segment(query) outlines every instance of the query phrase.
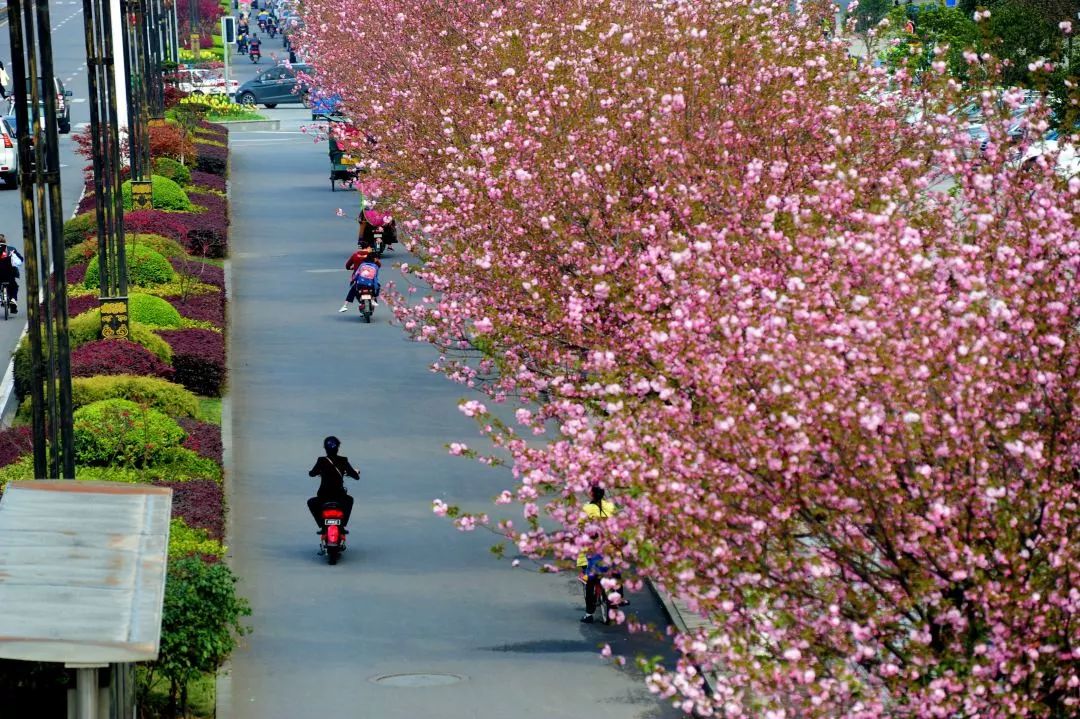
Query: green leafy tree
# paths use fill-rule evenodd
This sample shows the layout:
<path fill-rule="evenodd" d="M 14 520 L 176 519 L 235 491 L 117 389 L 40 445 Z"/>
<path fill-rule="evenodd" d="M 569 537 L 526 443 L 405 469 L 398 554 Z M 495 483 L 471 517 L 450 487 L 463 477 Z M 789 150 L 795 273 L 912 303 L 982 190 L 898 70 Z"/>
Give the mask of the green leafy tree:
<path fill-rule="evenodd" d="M 878 26 L 889 14 L 893 6 L 892 0 L 860 0 L 851 17 L 854 23 L 854 32 L 865 45 L 867 52 L 867 57 L 872 58 L 877 54 L 877 47 L 885 33 Z"/>
<path fill-rule="evenodd" d="M 917 74 L 928 70 L 935 58 L 934 47 L 940 45 L 947 45 L 949 49 L 945 56 L 950 73 L 962 79 L 967 79 L 968 67 L 963 55 L 966 49 L 982 47 L 982 33 L 971 15 L 956 7 L 924 6 L 904 6 L 896 8 L 890 13 L 890 25 L 907 42 L 902 42 L 887 54 L 887 61 L 894 66 L 910 59 L 911 67 Z M 914 34 L 907 33 L 904 28 L 909 19 L 914 25 Z"/>
<path fill-rule="evenodd" d="M 186 713 L 188 685 L 203 674 L 216 672 L 228 658 L 237 645 L 238 638 L 250 631 L 239 620 L 251 614 L 249 603 L 235 592 L 236 579 L 227 565 L 220 563 L 207 564 L 196 556 L 170 561 L 166 583 L 159 658 L 147 671 L 144 690 L 153 684 L 153 675 L 158 673 L 169 682 L 169 714 L 175 717 L 177 709 Z"/>

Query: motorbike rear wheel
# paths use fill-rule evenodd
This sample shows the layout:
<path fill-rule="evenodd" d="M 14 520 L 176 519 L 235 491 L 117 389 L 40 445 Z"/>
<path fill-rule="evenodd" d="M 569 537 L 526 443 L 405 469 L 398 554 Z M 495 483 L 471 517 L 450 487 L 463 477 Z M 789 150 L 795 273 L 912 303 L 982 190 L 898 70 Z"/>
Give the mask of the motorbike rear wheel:
<path fill-rule="evenodd" d="M 340 557 L 340 550 L 337 548 L 327 548 L 327 559 L 329 565 L 335 565 Z"/>

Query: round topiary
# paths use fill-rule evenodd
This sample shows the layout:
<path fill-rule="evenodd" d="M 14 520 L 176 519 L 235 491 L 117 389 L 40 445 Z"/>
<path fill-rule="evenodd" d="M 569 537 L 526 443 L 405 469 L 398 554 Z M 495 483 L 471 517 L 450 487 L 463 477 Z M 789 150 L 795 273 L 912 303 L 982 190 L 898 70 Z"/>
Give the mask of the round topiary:
<path fill-rule="evenodd" d="M 97 233 L 96 211 L 90 211 L 78 215 L 66 221 L 63 226 L 63 232 L 65 247 L 71 247 L 78 244 L 92 235 Z"/>
<path fill-rule="evenodd" d="M 175 272 L 168 260 L 160 253 L 144 245 L 128 244 L 125 248 L 129 284 L 137 286 L 152 286 L 167 283 L 174 278 Z M 100 282 L 98 256 L 94 255 L 88 263 L 84 284 L 86 288 L 98 288 Z"/>
<path fill-rule="evenodd" d="M 178 311 L 167 301 L 159 297 L 139 293 L 129 294 L 128 305 L 129 319 L 141 323 L 157 327 L 178 328 L 182 326 L 182 318 Z"/>
<path fill-rule="evenodd" d="M 74 412 L 73 423 L 76 457 L 78 464 L 144 467 L 151 464 L 170 448 L 179 446 L 185 437 L 185 432 L 175 421 L 159 411 L 122 399 L 107 399 L 87 405 Z"/>
<path fill-rule="evenodd" d="M 152 160 L 153 174 L 162 176 L 171 179 L 181 186 L 187 186 L 191 184 L 191 173 L 189 169 L 178 161 L 169 157 L 159 157 Z"/>
<path fill-rule="evenodd" d="M 166 379 L 172 379 L 174 372 L 173 368 L 163 362 L 143 346 L 124 339 L 107 339 L 88 342 L 72 350 L 70 357 L 71 373 L 73 377 L 91 377 L 99 375 L 139 375 L 160 377 Z"/>
<path fill-rule="evenodd" d="M 152 185 L 151 190 L 152 194 L 153 208 L 159 210 L 189 211 L 194 208 L 183 189 L 175 182 L 167 177 L 159 175 L 151 175 L 151 181 Z M 121 188 L 124 210 L 132 210 L 132 202 L 131 181 L 127 180 L 122 184 Z"/>
<path fill-rule="evenodd" d="M 153 234 L 127 234 L 127 242 L 136 245 L 144 245 L 170 259 L 184 257 L 186 253 L 183 247 L 178 241 L 161 235 Z"/>

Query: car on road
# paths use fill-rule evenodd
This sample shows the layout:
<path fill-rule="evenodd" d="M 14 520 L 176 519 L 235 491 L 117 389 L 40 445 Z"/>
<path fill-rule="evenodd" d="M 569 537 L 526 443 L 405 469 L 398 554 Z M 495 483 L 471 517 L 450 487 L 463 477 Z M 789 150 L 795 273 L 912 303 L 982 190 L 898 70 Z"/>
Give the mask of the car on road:
<path fill-rule="evenodd" d="M 272 109 L 279 104 L 307 104 L 307 90 L 298 77 L 298 73 L 310 73 L 311 69 L 309 65 L 301 64 L 279 65 L 260 72 L 256 77 L 240 86 L 235 95 L 236 102 L 249 107 L 259 104 Z"/>
<path fill-rule="evenodd" d="M 1062 137 L 1059 131 L 1053 130 L 1048 133 L 1040 140 L 1032 144 L 1020 160 L 1020 167 L 1025 168 L 1030 168 L 1037 164 L 1044 155 L 1054 160 L 1054 170 L 1060 178 L 1067 180 L 1080 175 L 1080 155 L 1076 146 Z"/>
<path fill-rule="evenodd" d="M 178 70 L 165 77 L 165 81 L 180 90 L 193 95 L 233 95 L 239 88 L 239 82 L 235 80 L 230 80 L 227 86 L 223 72 L 194 68 L 186 68 Z"/>
<path fill-rule="evenodd" d="M 57 123 L 57 130 L 59 134 L 68 134 L 71 130 L 70 108 L 71 104 L 68 98 L 72 97 L 72 91 L 66 89 L 62 81 L 54 76 L 53 80 L 56 99 L 56 114 L 55 119 Z M 44 97 L 44 88 L 42 84 L 43 78 L 39 78 L 39 98 Z M 30 86 L 28 80 L 26 85 L 27 97 L 30 98 Z M 43 103 L 39 100 L 39 104 L 43 107 Z"/>
<path fill-rule="evenodd" d="M 13 122 L 9 124 L 8 117 L 3 117 L 0 121 L 0 177 L 6 188 L 15 188 L 18 183 L 18 158 L 15 127 Z"/>

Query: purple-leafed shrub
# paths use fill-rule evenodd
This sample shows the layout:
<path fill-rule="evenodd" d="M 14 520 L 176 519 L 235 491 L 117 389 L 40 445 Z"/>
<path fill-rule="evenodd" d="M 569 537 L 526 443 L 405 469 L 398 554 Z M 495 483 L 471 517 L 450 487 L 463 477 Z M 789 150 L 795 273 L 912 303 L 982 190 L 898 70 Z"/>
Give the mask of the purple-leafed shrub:
<path fill-rule="evenodd" d="M 187 258 L 176 258 L 172 263 L 174 268 L 178 273 L 195 278 L 199 282 L 217 287 L 224 292 L 224 269 L 197 259 Z"/>
<path fill-rule="evenodd" d="M 80 264 L 68 266 L 65 272 L 66 281 L 68 286 L 80 285 L 83 283 L 87 269 L 87 263 L 80 263 Z"/>
<path fill-rule="evenodd" d="M 226 255 L 228 235 L 228 204 L 226 198 L 210 193 L 190 193 L 189 198 L 205 210 L 200 213 L 192 213 L 188 226 L 186 247 L 191 255 L 220 259 Z"/>
<path fill-rule="evenodd" d="M 225 177 L 227 173 L 228 148 L 215 145 L 211 145 L 204 142 L 196 142 L 196 169 L 200 171 L 207 172 Z"/>
<path fill-rule="evenodd" d="M 30 427 L 17 427 L 0 429 L 0 467 L 8 466 L 23 456 L 32 452 L 32 436 Z"/>
<path fill-rule="evenodd" d="M 201 134 L 211 137 L 216 140 L 222 142 L 227 142 L 229 134 L 229 130 L 226 126 L 202 120 L 197 124 Z"/>
<path fill-rule="evenodd" d="M 213 397 L 220 396 L 226 379 L 225 348 L 224 337 L 219 333 L 210 330 L 198 328 L 162 331 L 158 333 L 173 348 L 173 366 L 175 370 L 174 380 L 197 394 Z"/>
<path fill-rule="evenodd" d="M 125 233 L 140 233 L 155 234 L 170 238 L 183 244 L 186 240 L 187 230 L 186 221 L 188 213 L 169 213 L 158 210 L 139 210 L 124 212 L 124 219 Z"/>
<path fill-rule="evenodd" d="M 175 307 L 181 316 L 189 319 L 210 322 L 219 327 L 224 328 L 225 318 L 225 298 L 224 293 L 209 293 L 198 295 L 191 295 L 182 300 L 179 296 L 171 296 L 163 298 Z"/>
<path fill-rule="evenodd" d="M 99 304 L 99 297 L 95 294 L 68 298 L 68 317 L 75 317 L 90 309 L 97 307 Z"/>
<path fill-rule="evenodd" d="M 133 342 L 117 339 L 91 341 L 80 346 L 71 352 L 71 367 L 72 377 L 88 377 L 96 375 L 115 375 L 124 374 L 154 376 L 172 380 L 174 376 L 174 370 L 145 348 Z"/>
<path fill-rule="evenodd" d="M 215 174 L 196 170 L 191 171 L 191 184 L 196 187 L 202 188 L 206 188 L 222 192 L 226 192 L 226 179 L 222 176 Z"/>
<path fill-rule="evenodd" d="M 155 485 L 173 489 L 172 517 L 182 519 L 189 527 L 206 529 L 213 538 L 219 540 L 223 539 L 224 521 L 224 509 L 222 488 L 220 484 L 211 479 L 194 479 L 189 481 L 179 482 L 154 481 Z"/>
<path fill-rule="evenodd" d="M 187 432 L 187 438 L 183 441 L 182 446 L 195 452 L 202 456 L 215 461 L 221 464 L 223 451 L 221 429 L 219 425 L 204 422 L 189 418 L 182 418 L 177 420 L 179 425 Z"/>

